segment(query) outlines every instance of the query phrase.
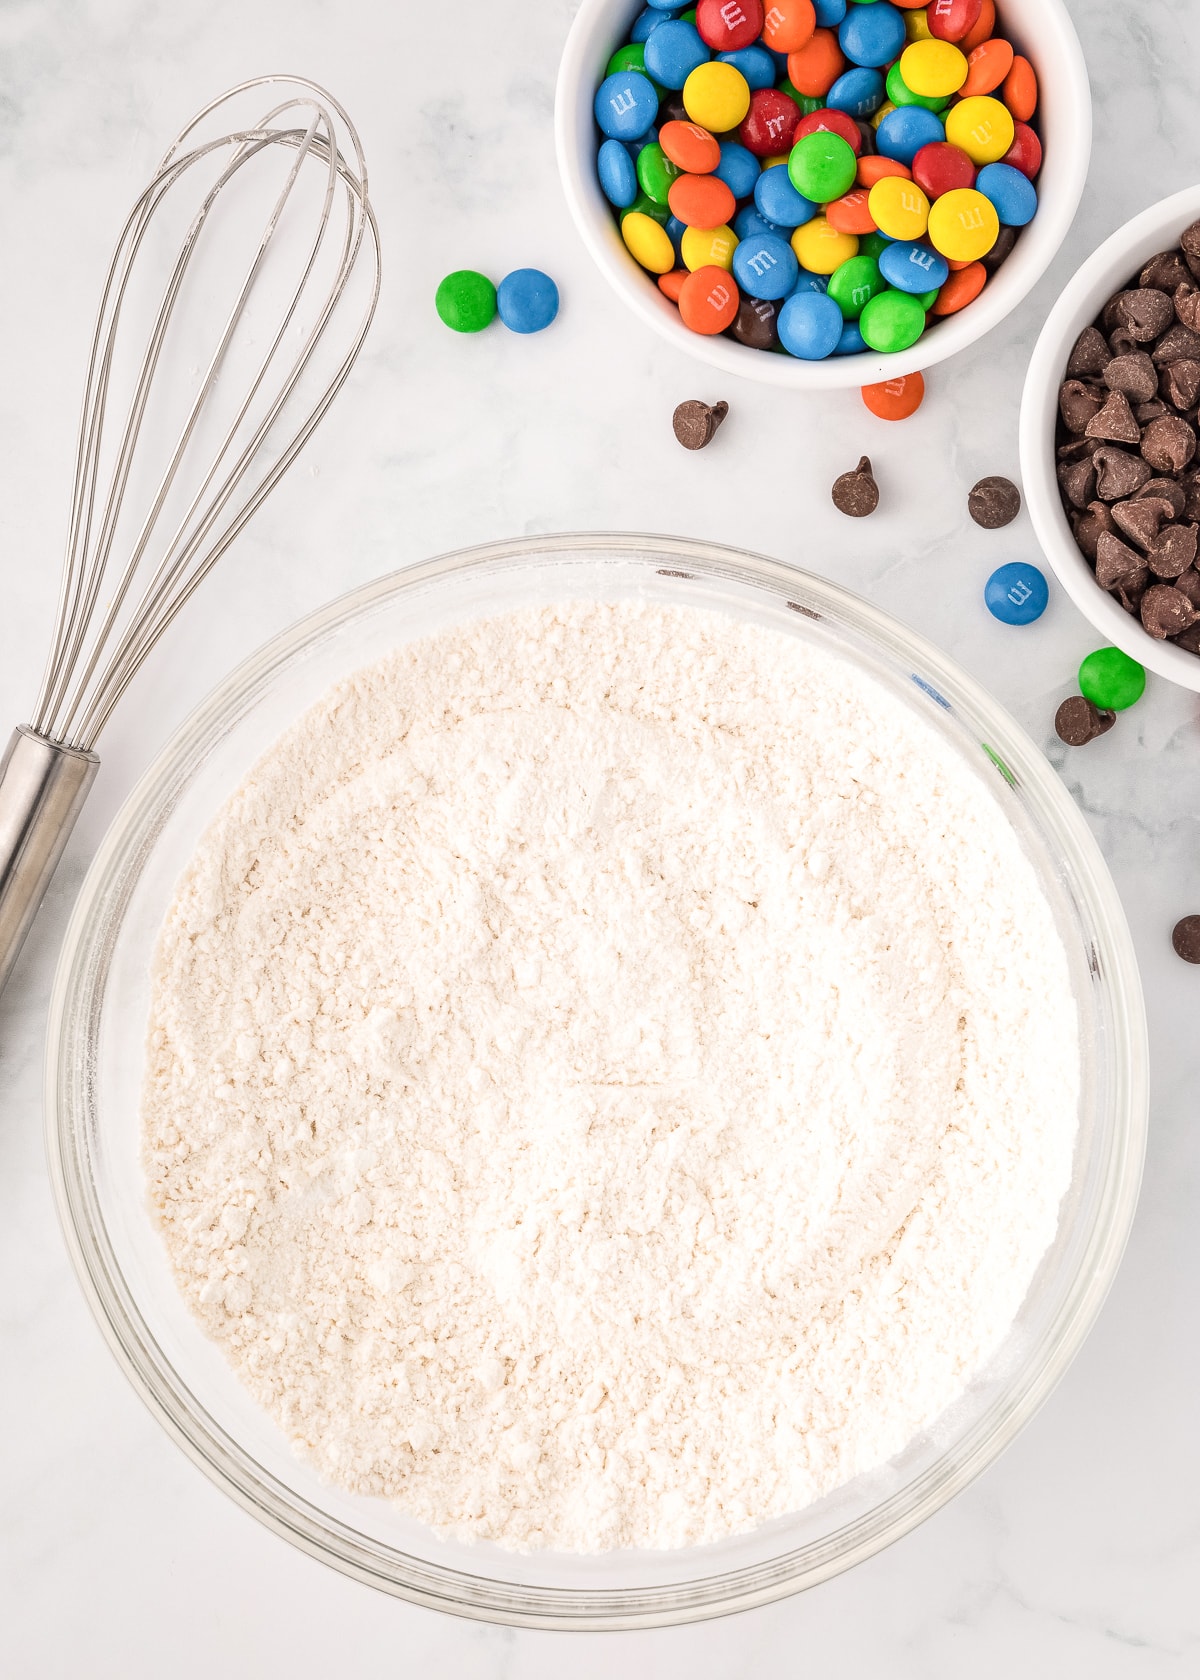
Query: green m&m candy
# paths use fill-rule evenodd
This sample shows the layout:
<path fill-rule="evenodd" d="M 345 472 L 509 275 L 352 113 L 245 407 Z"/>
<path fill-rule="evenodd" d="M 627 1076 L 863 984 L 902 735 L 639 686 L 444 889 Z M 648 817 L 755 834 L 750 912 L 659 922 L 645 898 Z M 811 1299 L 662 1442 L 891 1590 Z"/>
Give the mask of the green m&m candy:
<path fill-rule="evenodd" d="M 621 222 L 628 216 L 636 213 L 648 216 L 665 226 L 670 217 L 670 209 L 665 199 L 660 203 L 653 200 L 642 189 L 632 204 L 620 212 Z"/>
<path fill-rule="evenodd" d="M 486 276 L 476 271 L 460 270 L 448 274 L 439 284 L 435 297 L 437 313 L 445 325 L 457 332 L 470 333 L 479 331 L 489 325 L 496 313 L 496 288 Z"/>
<path fill-rule="evenodd" d="M 846 320 L 857 320 L 867 303 L 885 289 L 886 284 L 873 257 L 859 254 L 840 264 L 829 277 L 827 291 L 837 304 Z"/>
<path fill-rule="evenodd" d="M 640 189 L 653 204 L 667 206 L 669 187 L 682 171 L 666 156 L 659 142 L 655 141 L 642 147 L 636 158 L 636 173 Z"/>
<path fill-rule="evenodd" d="M 883 250 L 893 241 L 878 231 L 875 231 L 859 237 L 859 246 L 858 255 L 873 257 L 877 262 Z"/>
<path fill-rule="evenodd" d="M 915 105 L 938 112 L 950 105 L 953 96 L 928 96 L 916 94 L 907 86 L 900 72 L 900 64 L 898 59 L 887 73 L 886 88 L 887 98 L 897 107 Z"/>
<path fill-rule="evenodd" d="M 798 192 L 813 202 L 826 203 L 843 196 L 855 182 L 857 168 L 857 157 L 852 147 L 841 135 L 825 130 L 817 130 L 803 137 L 792 148 L 788 163 L 789 179 Z"/>
<path fill-rule="evenodd" d="M 919 296 L 890 289 L 877 294 L 864 306 L 859 321 L 859 329 L 866 344 L 876 351 L 887 353 L 902 351 L 917 341 L 925 329 L 925 310 Z"/>
<path fill-rule="evenodd" d="M 1145 689 L 1146 675 L 1144 667 L 1118 648 L 1109 646 L 1096 650 L 1083 660 L 1078 673 L 1079 688 L 1084 697 L 1102 710 L 1115 711 L 1126 709 L 1140 699 Z"/>

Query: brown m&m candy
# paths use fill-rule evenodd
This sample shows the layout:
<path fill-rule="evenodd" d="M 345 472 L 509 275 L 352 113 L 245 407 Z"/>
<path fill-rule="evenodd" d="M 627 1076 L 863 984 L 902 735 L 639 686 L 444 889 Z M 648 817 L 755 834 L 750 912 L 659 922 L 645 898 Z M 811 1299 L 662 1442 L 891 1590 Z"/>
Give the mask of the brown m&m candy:
<path fill-rule="evenodd" d="M 864 517 L 875 511 L 879 500 L 878 487 L 874 478 L 869 458 L 864 456 L 853 471 L 841 474 L 832 485 L 832 499 L 839 511 L 851 517 Z"/>
<path fill-rule="evenodd" d="M 1057 710 L 1054 722 L 1055 732 L 1066 745 L 1081 746 L 1100 736 L 1112 728 L 1116 720 L 1115 712 L 1100 709 L 1082 695 L 1074 695 L 1063 701 Z"/>
<path fill-rule="evenodd" d="M 714 405 L 709 405 L 699 400 L 688 400 L 679 404 L 674 411 L 672 423 L 675 436 L 682 446 L 691 450 L 697 450 L 706 446 L 712 439 L 728 412 L 728 402 L 720 401 Z"/>
<path fill-rule="evenodd" d="M 1021 497 L 1016 485 L 1003 476 L 989 476 L 978 481 L 968 494 L 968 510 L 972 519 L 982 527 L 990 529 L 1000 528 L 1012 522 L 1020 511 Z"/>
<path fill-rule="evenodd" d="M 1194 964 L 1200 963 L 1200 914 L 1189 914 L 1176 923 L 1172 933 L 1172 944 L 1176 953 L 1182 960 Z"/>

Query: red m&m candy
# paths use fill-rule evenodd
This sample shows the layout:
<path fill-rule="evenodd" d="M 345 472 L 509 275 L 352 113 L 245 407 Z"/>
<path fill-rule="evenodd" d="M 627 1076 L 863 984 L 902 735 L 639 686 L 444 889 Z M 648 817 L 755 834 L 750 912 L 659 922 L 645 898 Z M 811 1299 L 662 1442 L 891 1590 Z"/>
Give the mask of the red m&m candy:
<path fill-rule="evenodd" d="M 695 10 L 695 26 L 703 41 L 716 52 L 731 52 L 749 46 L 758 39 L 764 24 L 764 12 L 761 0 L 698 0 Z"/>
<path fill-rule="evenodd" d="M 974 186 L 977 168 L 967 154 L 958 147 L 948 142 L 935 142 L 922 146 L 913 159 L 912 176 L 932 201 L 948 191 Z"/>
<path fill-rule="evenodd" d="M 935 38 L 958 44 L 979 22 L 983 0 L 929 0 L 926 13 L 926 21 L 931 35 Z"/>
<path fill-rule="evenodd" d="M 1028 124 L 1018 120 L 1014 125 L 1014 140 L 1002 161 L 1018 169 L 1029 178 L 1035 177 L 1041 168 L 1042 158 L 1042 148 L 1038 136 Z"/>
<path fill-rule="evenodd" d="M 740 143 L 759 158 L 790 151 L 800 119 L 800 107 L 787 95 L 776 88 L 756 89 L 751 94 L 749 110 L 738 131 Z"/>
<path fill-rule="evenodd" d="M 862 133 L 858 123 L 846 112 L 826 107 L 801 117 L 795 131 L 794 143 L 814 132 L 830 132 L 840 135 L 852 148 L 856 156 L 861 152 L 863 142 Z"/>

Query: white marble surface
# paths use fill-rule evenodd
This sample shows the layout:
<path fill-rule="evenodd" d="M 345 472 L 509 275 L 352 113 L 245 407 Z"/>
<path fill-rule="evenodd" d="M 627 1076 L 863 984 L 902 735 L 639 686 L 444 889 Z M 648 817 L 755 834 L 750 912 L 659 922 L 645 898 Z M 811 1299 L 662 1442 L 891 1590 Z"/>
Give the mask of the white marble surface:
<path fill-rule="evenodd" d="M 1200 907 L 1200 705 L 1159 682 L 1108 737 L 1069 759 L 1052 739 L 1051 714 L 1095 636 L 1058 591 L 1038 626 L 1013 632 L 986 617 L 979 588 L 993 564 L 1034 553 L 1027 521 L 987 534 L 966 522 L 964 491 L 982 472 L 1016 472 L 1015 425 L 1024 359 L 1058 284 L 1100 238 L 1149 200 L 1194 180 L 1200 163 L 1193 66 L 1200 60 L 1200 8 L 1159 0 L 1070 0 L 1089 60 L 1096 98 L 1096 147 L 1084 206 L 1057 264 L 1013 319 L 976 350 L 934 370 L 921 416 L 899 428 L 872 420 L 853 393 L 808 402 L 713 379 L 625 318 L 584 257 L 559 198 L 551 147 L 552 81 L 571 1 L 499 6 L 468 0 L 449 10 L 373 0 L 6 0 L 0 11 L 0 723 L 25 721 L 41 669 L 65 523 L 75 416 L 101 270 L 127 204 L 184 116 L 221 87 L 265 69 L 294 69 L 323 79 L 349 105 L 363 133 L 386 250 L 384 300 L 363 364 L 297 471 L 168 640 L 106 736 L 102 776 L 0 1012 L 0 1669 L 23 1680 L 358 1675 L 544 1680 L 555 1674 L 717 1677 L 808 1672 L 850 1679 L 1038 1676 L 1163 1680 L 1200 1670 L 1196 1453 L 1200 973 L 1173 958 L 1167 937 L 1175 916 Z M 140 771 L 195 701 L 262 638 L 350 585 L 433 552 L 512 533 L 571 528 L 637 528 L 705 535 L 810 565 L 921 627 L 991 685 L 1048 750 L 1087 813 L 1119 883 L 1143 963 L 1154 1041 L 1154 1105 L 1145 1187 L 1129 1254 L 1098 1326 L 1065 1381 L 1003 1460 L 934 1520 L 862 1568 L 801 1598 L 701 1628 L 598 1637 L 515 1632 L 441 1617 L 377 1595 L 296 1553 L 221 1496 L 171 1445 L 117 1371 L 77 1291 L 54 1219 L 43 1162 L 40 1063 L 51 974 L 73 892 L 104 828 Z M 431 291 L 443 271 L 468 264 L 498 274 L 529 263 L 558 276 L 565 302 L 556 328 L 537 339 L 451 337 L 433 319 Z M 713 450 L 688 457 L 669 434 L 673 404 L 687 396 L 728 397 L 733 412 Z M 843 520 L 828 504 L 828 485 L 865 450 L 875 457 L 884 509 L 865 526 Z"/>

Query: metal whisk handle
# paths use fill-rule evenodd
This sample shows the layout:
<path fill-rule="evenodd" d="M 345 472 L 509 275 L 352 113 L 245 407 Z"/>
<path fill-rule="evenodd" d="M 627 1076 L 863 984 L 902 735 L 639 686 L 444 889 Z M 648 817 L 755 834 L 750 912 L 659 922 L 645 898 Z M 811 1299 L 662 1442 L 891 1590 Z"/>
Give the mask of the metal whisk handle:
<path fill-rule="evenodd" d="M 4 988 L 99 767 L 98 755 L 51 741 L 26 726 L 15 728 L 0 763 L 0 992 Z"/>

